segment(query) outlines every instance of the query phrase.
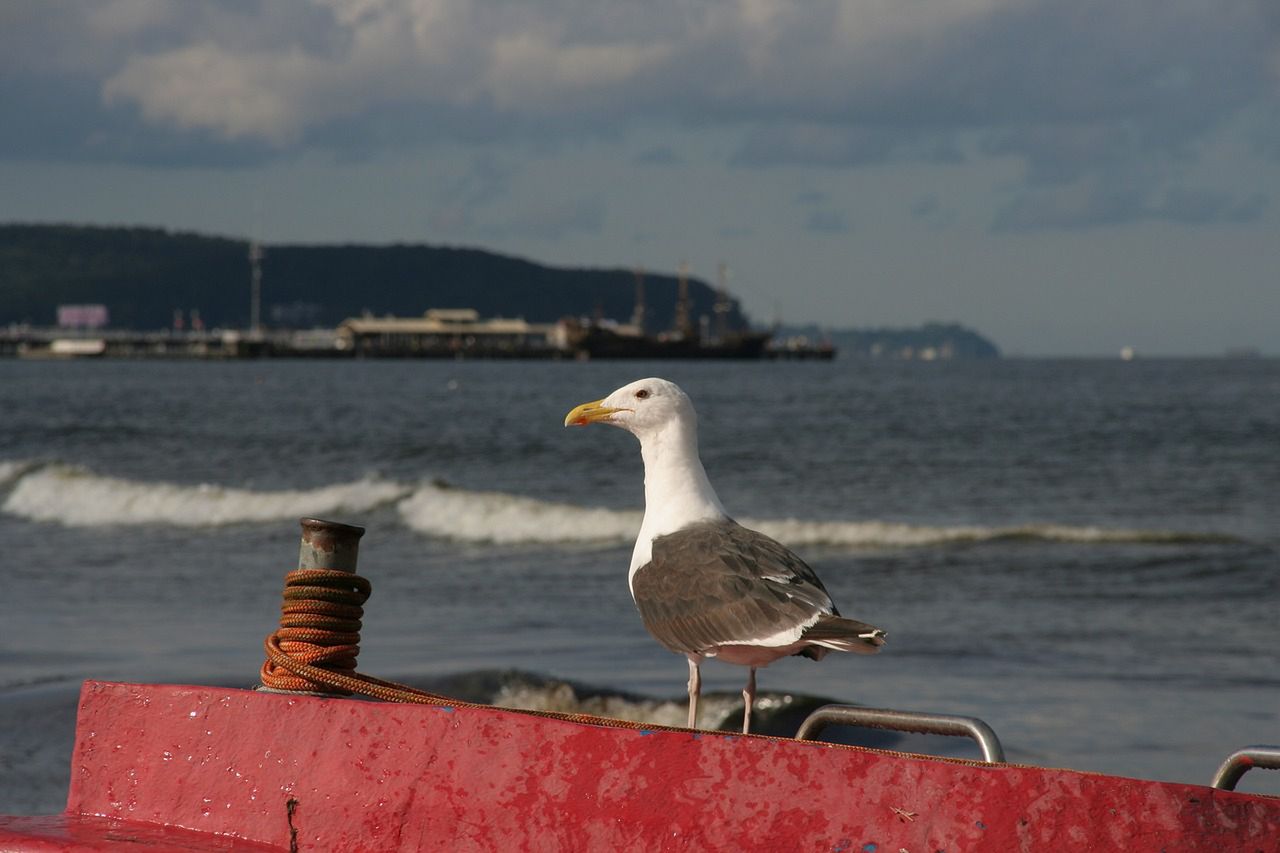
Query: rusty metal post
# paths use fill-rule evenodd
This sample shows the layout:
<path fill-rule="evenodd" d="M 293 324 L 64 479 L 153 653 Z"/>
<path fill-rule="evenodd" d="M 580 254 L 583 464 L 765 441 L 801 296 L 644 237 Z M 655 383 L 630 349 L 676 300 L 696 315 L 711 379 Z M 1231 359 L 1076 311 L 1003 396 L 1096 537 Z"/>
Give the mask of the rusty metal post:
<path fill-rule="evenodd" d="M 365 534 L 365 528 L 313 518 L 301 518 L 300 523 L 302 530 L 298 569 L 324 569 L 355 573 L 358 557 L 359 540 Z"/>

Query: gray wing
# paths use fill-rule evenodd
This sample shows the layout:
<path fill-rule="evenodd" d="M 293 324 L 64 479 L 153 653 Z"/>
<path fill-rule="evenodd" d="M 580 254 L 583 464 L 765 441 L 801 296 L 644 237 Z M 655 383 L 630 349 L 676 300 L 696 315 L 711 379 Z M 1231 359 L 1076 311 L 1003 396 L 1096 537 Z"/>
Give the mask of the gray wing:
<path fill-rule="evenodd" d="M 775 540 L 727 520 L 697 524 L 654 540 L 650 562 L 636 570 L 631 587 L 645 627 L 669 650 L 683 654 L 703 652 L 725 644 L 747 643 L 814 620 L 820 613 L 836 613 L 825 587 L 807 564 Z"/>

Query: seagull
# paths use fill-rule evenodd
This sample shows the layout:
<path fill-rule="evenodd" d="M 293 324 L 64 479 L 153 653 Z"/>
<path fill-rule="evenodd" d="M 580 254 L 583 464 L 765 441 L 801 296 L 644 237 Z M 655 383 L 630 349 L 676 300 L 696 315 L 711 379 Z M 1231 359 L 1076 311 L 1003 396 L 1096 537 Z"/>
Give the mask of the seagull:
<path fill-rule="evenodd" d="M 756 670 L 786 656 L 797 655 L 819 660 L 832 650 L 872 655 L 884 644 L 886 635 L 880 628 L 841 616 L 821 581 L 806 563 L 774 539 L 738 524 L 728 515 L 708 479 L 698 453 L 696 413 L 689 397 L 674 382 L 648 377 L 625 385 L 603 399 L 578 405 L 565 416 L 565 427 L 604 423 L 627 430 L 639 439 L 645 470 L 645 513 L 629 566 L 629 587 L 646 629 L 666 648 L 688 660 L 688 728 L 696 728 L 701 662 L 708 657 L 748 667 L 742 732 L 748 733 L 756 689 Z"/>

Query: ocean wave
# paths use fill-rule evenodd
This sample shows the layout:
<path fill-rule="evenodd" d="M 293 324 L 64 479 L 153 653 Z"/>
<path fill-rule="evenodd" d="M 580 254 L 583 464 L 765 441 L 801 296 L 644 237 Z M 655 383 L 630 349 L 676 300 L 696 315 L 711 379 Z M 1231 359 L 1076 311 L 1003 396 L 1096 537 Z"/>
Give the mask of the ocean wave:
<path fill-rule="evenodd" d="M 537 673 L 517 670 L 471 670 L 426 680 L 416 685 L 440 694 L 505 708 L 598 716 L 660 726 L 684 727 L 687 722 L 687 697 L 683 690 L 669 698 L 659 698 L 621 691 L 613 688 L 568 681 Z M 801 721 L 817 708 L 838 701 L 834 698 L 797 693 L 763 690 L 757 694 L 752 716 L 753 732 L 784 737 L 793 737 Z M 735 731 L 740 729 L 743 707 L 741 692 L 708 690 L 702 693 L 699 702 L 699 718 L 702 728 Z M 884 747 L 901 736 L 876 733 L 867 745 Z M 673 691 L 684 685 L 672 679 Z"/>
<path fill-rule="evenodd" d="M 203 527 L 293 519 L 307 515 L 326 515 L 341 512 L 364 512 L 403 497 L 410 490 L 402 484 L 371 478 L 306 490 L 264 491 L 205 484 L 195 485 L 138 481 L 98 475 L 80 467 L 52 464 L 21 475 L 0 508 L 7 513 L 37 521 L 54 522 L 69 526 L 97 526 L 155 524 L 189 527 Z"/>
<path fill-rule="evenodd" d="M 76 526 L 151 524 L 198 527 L 291 520 L 300 516 L 366 512 L 393 504 L 406 527 L 424 536 L 464 542 L 505 545 L 619 545 L 633 542 L 642 521 L 641 510 L 594 508 L 501 492 L 460 489 L 438 481 L 407 484 L 374 476 L 312 489 L 268 490 L 141 481 L 105 476 L 72 465 L 0 461 L 0 487 L 10 487 L 0 510 L 27 519 Z M 1235 538 L 1215 533 L 1075 526 L 1046 523 L 1003 526 L 910 524 L 871 520 L 743 519 L 739 521 L 794 548 L 823 547 L 854 549 L 918 548 L 999 542 L 1035 542 L 1081 544 L 1176 544 L 1233 542 Z"/>
<path fill-rule="evenodd" d="M 36 467 L 37 463 L 27 460 L 0 460 L 0 488 L 5 488 L 29 471 Z"/>
<path fill-rule="evenodd" d="M 397 505 L 404 523 L 415 531 L 430 536 L 468 542 L 506 544 L 623 544 L 635 540 L 643 517 L 639 510 L 614 510 L 584 507 L 497 492 L 471 491 L 434 483 L 422 486 Z M 811 521 L 800 519 L 743 519 L 739 522 L 794 547 L 828 547 L 858 549 L 912 548 L 999 542 L 1037 542 L 1073 544 L 1163 544 L 1231 542 L 1234 538 L 1212 533 L 1040 524 L 1001 526 L 961 525 L 920 525 L 879 521 Z"/>
<path fill-rule="evenodd" d="M 1093 526 L 1074 526 L 1054 524 L 1030 524 L 1007 526 L 960 525 L 956 526 L 917 525 L 876 521 L 808 521 L 796 519 L 774 520 L 741 519 L 741 523 L 792 546 L 823 546 L 865 548 L 919 547 L 1009 541 L 1087 544 L 1148 544 L 1215 543 L 1236 541 L 1233 537 L 1212 533 L 1134 529 L 1116 529 Z"/>
<path fill-rule="evenodd" d="M 503 708 L 589 715 L 674 727 L 687 725 L 687 700 L 644 699 L 627 695 L 603 693 L 580 696 L 572 684 L 561 682 L 551 682 L 544 684 L 517 683 L 505 685 L 489 700 L 490 704 Z M 742 702 L 740 696 L 707 694 L 700 702 L 700 721 L 705 728 L 717 728 L 736 714 L 739 719 L 742 712 Z"/>
<path fill-rule="evenodd" d="M 410 529 L 431 536 L 471 542 L 504 544 L 621 543 L 634 540 L 641 523 L 642 513 L 637 510 L 614 510 L 576 506 L 503 493 L 456 489 L 440 483 L 429 483 L 421 486 L 397 506 L 402 519 Z"/>

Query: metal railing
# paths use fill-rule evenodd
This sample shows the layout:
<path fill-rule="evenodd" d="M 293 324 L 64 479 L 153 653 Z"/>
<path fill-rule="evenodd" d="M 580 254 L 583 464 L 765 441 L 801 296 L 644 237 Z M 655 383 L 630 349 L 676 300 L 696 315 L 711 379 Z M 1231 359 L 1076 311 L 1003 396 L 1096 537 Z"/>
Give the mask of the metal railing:
<path fill-rule="evenodd" d="M 1004 751 L 996 734 L 986 723 L 977 718 L 952 715 L 844 705 L 827 705 L 816 710 L 805 719 L 796 735 L 796 740 L 814 740 L 816 735 L 830 725 L 844 725 L 922 734 L 969 737 L 976 741 L 981 749 L 984 761 L 991 763 L 1005 763 Z"/>
<path fill-rule="evenodd" d="M 1211 783 L 1212 787 L 1229 791 L 1234 790 L 1240 778 L 1249 770 L 1255 767 L 1265 769 L 1280 769 L 1280 747 L 1267 745 L 1252 745 L 1238 750 L 1227 757 L 1218 769 Z"/>

